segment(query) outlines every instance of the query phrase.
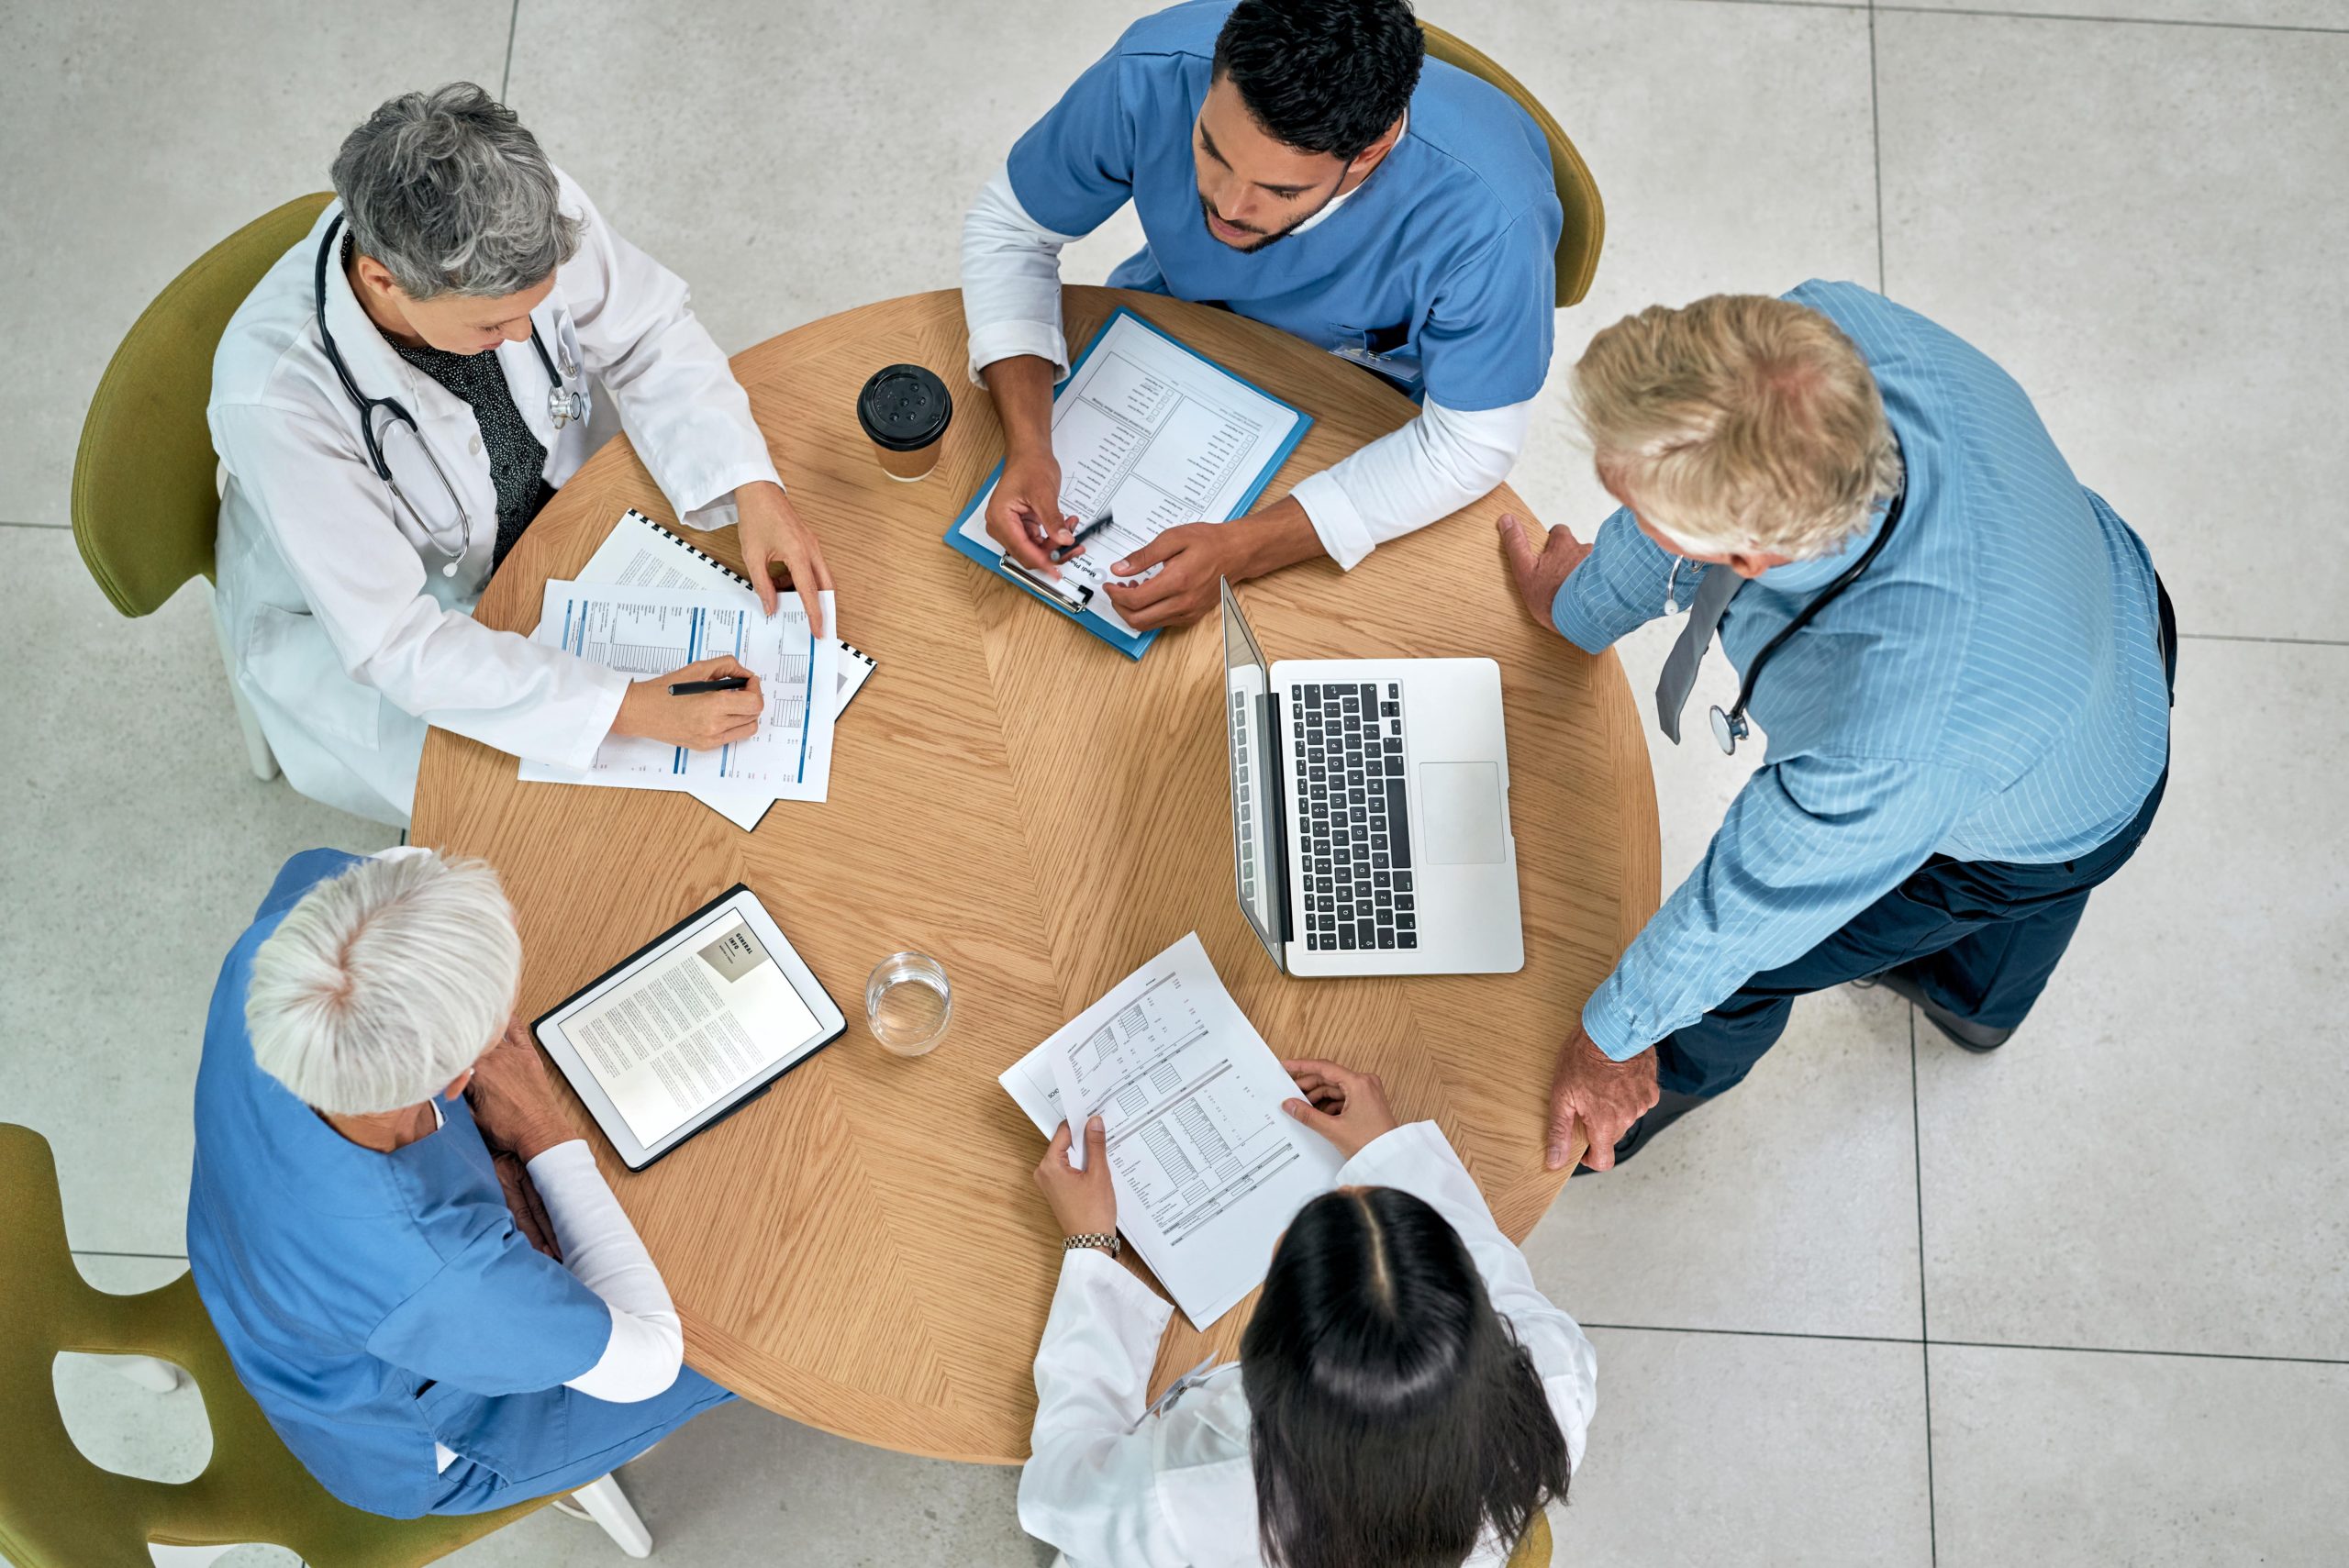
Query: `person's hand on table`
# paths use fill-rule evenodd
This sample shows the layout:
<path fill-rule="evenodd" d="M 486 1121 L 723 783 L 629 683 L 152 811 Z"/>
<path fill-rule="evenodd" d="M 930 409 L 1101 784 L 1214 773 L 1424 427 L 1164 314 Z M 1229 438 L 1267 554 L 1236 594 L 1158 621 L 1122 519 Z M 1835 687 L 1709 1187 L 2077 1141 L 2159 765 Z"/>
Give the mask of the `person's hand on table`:
<path fill-rule="evenodd" d="M 1375 1073 L 1358 1073 L 1334 1062 L 1318 1059 L 1284 1060 L 1282 1065 L 1294 1080 L 1304 1097 L 1284 1101 L 1285 1111 L 1328 1140 L 1349 1160 L 1377 1138 L 1401 1125 L 1386 1099 L 1382 1080 Z"/>
<path fill-rule="evenodd" d="M 1656 1052 L 1652 1048 L 1620 1062 L 1602 1053 L 1579 1021 L 1560 1050 L 1550 1094 L 1550 1122 L 1544 1163 L 1549 1170 L 1564 1169 L 1571 1155 L 1573 1133 L 1579 1125 L 1588 1144 L 1581 1161 L 1595 1172 L 1612 1168 L 1617 1141 L 1659 1100 Z"/>
<path fill-rule="evenodd" d="M 493 1151 L 492 1159 L 504 1198 L 518 1232 L 535 1250 L 559 1263 L 563 1259 L 553 1226 L 525 1165 L 518 1157 L 506 1150 Z"/>
<path fill-rule="evenodd" d="M 736 488 L 739 539 L 748 574 L 766 613 L 773 617 L 779 605 L 776 562 L 781 562 L 780 586 L 796 589 L 806 609 L 813 635 L 821 638 L 827 632 L 819 594 L 835 587 L 812 529 L 800 520 L 782 486 L 769 482 L 757 482 Z"/>
<path fill-rule="evenodd" d="M 1219 581 L 1228 578 L 1236 584 L 1256 574 L 1251 557 L 1247 528 L 1240 523 L 1191 523 L 1168 528 L 1134 553 L 1111 564 L 1109 572 L 1118 578 L 1136 577 L 1156 566 L 1158 573 L 1145 582 L 1107 583 L 1104 589 L 1121 617 L 1136 630 L 1191 624 L 1215 611 L 1219 602 Z"/>
<path fill-rule="evenodd" d="M 580 1136 L 571 1128 L 527 1027 L 518 1019 L 510 1019 L 502 1036 L 474 1064 L 465 1095 L 472 1106 L 475 1125 L 492 1150 L 509 1152 L 525 1164 L 547 1150 Z"/>
<path fill-rule="evenodd" d="M 1095 1115 L 1085 1129 L 1085 1170 L 1077 1171 L 1070 1163 L 1071 1129 L 1063 1120 L 1035 1173 L 1035 1180 L 1047 1199 L 1063 1237 L 1114 1234 L 1117 1229 L 1117 1199 L 1107 1156 L 1103 1118 Z"/>
<path fill-rule="evenodd" d="M 1047 450 L 1010 454 L 985 510 L 987 532 L 1016 562 L 1047 579 L 1058 579 L 1059 572 L 1049 552 L 1072 542 L 1079 520 L 1060 511 L 1061 470 L 1055 457 Z"/>
<path fill-rule="evenodd" d="M 693 751 L 706 751 L 751 739 L 757 733 L 763 706 L 763 691 L 755 673 L 730 656 L 720 655 L 630 684 L 609 731 L 614 735 L 642 737 Z M 750 684 L 740 690 L 673 695 L 669 685 L 731 676 L 747 677 Z"/>
<path fill-rule="evenodd" d="M 1498 520 L 1497 530 L 1508 569 L 1523 603 L 1535 620 L 1544 626 L 1553 626 L 1553 604 L 1569 574 L 1591 553 L 1591 547 L 1581 543 L 1565 526 L 1549 527 L 1538 552 L 1517 515 L 1506 512 Z"/>

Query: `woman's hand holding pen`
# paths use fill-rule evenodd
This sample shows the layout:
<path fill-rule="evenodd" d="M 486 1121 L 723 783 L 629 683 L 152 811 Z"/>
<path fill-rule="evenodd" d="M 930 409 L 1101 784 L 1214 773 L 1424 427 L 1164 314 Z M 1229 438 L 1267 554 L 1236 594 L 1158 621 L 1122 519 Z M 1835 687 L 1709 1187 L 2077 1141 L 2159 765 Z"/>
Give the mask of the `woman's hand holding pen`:
<path fill-rule="evenodd" d="M 642 737 L 695 751 L 705 751 L 751 739 L 757 733 L 763 706 L 763 693 L 754 673 L 730 656 L 718 656 L 629 684 L 610 730 L 612 735 Z M 747 684 L 740 689 L 675 695 L 668 689 L 674 684 L 729 678 L 742 678 Z"/>

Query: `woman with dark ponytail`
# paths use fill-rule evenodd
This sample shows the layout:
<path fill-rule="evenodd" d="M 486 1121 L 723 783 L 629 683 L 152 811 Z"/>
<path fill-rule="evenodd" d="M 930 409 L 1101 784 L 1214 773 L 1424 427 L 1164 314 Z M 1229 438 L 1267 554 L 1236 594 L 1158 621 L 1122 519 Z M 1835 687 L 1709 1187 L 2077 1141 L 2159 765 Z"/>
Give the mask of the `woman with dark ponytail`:
<path fill-rule="evenodd" d="M 1071 1568 L 1498 1568 L 1567 1489 L 1594 1407 L 1595 1357 L 1580 1329 L 1536 1289 L 1522 1254 L 1499 1232 L 1474 1182 L 1433 1122 L 1398 1126 L 1377 1079 L 1324 1062 L 1288 1062 L 1302 1095 L 1286 1107 L 1347 1155 L 1338 1188 L 1301 1209 L 1277 1249 L 1236 1363 L 1189 1379 L 1147 1410 L 1147 1382 L 1171 1308 L 1103 1251 L 1083 1241 L 1115 1233 L 1115 1198 L 1096 1119 L 1084 1172 L 1071 1167 L 1063 1126 L 1037 1174 L 1071 1245 L 1035 1365 L 1040 1409 L 1019 1496 L 1022 1526 L 1062 1550 Z"/>

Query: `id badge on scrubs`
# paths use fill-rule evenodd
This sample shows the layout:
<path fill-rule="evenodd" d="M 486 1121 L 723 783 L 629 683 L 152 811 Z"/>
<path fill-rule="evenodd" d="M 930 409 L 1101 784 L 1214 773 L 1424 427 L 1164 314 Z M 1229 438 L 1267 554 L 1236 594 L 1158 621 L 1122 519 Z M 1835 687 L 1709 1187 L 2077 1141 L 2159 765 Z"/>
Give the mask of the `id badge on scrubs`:
<path fill-rule="evenodd" d="M 1400 385 L 1404 390 L 1416 394 L 1423 380 L 1422 361 L 1416 346 L 1409 341 L 1408 323 L 1381 328 L 1364 328 L 1333 323 L 1330 328 L 1335 340 L 1330 351 Z"/>

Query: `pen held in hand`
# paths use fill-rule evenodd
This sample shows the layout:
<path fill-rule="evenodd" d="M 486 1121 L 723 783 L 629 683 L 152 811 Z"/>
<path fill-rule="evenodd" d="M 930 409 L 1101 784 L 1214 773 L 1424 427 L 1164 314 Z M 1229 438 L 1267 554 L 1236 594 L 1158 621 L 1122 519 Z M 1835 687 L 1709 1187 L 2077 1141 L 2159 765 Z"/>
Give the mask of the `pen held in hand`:
<path fill-rule="evenodd" d="M 669 694 L 674 696 L 745 690 L 750 683 L 750 677 L 735 675 L 671 684 L 668 688 Z"/>
<path fill-rule="evenodd" d="M 1091 536 L 1110 525 L 1114 520 L 1114 512 L 1105 511 L 1099 517 L 1079 528 L 1067 545 L 1054 549 L 1049 553 L 1053 564 L 1059 564 L 1070 557 Z"/>

